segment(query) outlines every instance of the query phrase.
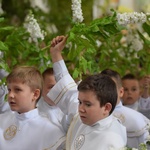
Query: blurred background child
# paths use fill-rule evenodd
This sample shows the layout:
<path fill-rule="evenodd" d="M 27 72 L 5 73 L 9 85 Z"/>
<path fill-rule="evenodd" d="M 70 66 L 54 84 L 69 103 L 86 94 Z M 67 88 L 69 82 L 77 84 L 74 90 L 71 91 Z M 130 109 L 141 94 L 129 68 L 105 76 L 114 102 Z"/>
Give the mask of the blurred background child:
<path fill-rule="evenodd" d="M 145 76 L 141 85 L 142 89 L 141 91 L 139 80 L 132 74 L 126 74 L 126 75 L 122 77 L 122 82 L 124 89 L 124 93 L 122 97 L 122 102 L 124 106 L 131 108 L 137 111 L 139 111 L 145 115 L 146 117 L 150 118 L 150 97 L 149 93 L 150 81 L 150 76 Z"/>

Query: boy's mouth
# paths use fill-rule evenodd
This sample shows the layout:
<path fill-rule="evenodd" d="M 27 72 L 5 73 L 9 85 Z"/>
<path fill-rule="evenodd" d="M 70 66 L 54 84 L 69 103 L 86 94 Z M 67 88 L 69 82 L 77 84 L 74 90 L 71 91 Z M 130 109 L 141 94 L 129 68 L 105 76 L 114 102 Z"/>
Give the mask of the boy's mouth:
<path fill-rule="evenodd" d="M 16 103 L 14 102 L 9 102 L 10 105 L 16 105 Z"/>

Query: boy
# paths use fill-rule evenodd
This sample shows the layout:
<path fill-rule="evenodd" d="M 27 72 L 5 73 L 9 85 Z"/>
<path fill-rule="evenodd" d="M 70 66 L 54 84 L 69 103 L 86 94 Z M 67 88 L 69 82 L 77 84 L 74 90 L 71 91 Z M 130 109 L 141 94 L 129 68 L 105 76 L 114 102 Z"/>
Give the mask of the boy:
<path fill-rule="evenodd" d="M 42 76 L 38 70 L 33 67 L 21 66 L 13 69 L 11 73 L 6 78 L 8 90 L 8 102 L 12 111 L 9 111 L 0 115 L 0 121 L 1 119 L 0 128 L 0 150 L 13 150 L 11 149 L 19 150 L 43 150 L 48 149 L 57 150 L 55 149 L 63 150 L 63 143 L 65 139 L 65 133 L 58 127 L 54 124 L 50 122 L 46 115 L 40 115 L 38 110 L 36 107 L 37 102 L 40 98 L 42 89 L 43 81 Z"/>
<path fill-rule="evenodd" d="M 143 84 L 143 90 L 141 95 L 140 92 L 140 87 L 138 79 L 132 74 L 126 74 L 126 75 L 122 77 L 122 82 L 124 89 L 124 93 L 122 97 L 123 104 L 127 107 L 131 108 L 138 111 L 142 113 L 147 117 L 150 118 L 150 98 L 149 93 L 150 81 L 150 77 L 148 76 L 144 77 Z"/>
<path fill-rule="evenodd" d="M 128 107 L 138 111 L 138 101 L 140 97 L 140 89 L 139 82 L 135 77 L 133 74 L 127 74 L 123 77 L 122 78 L 122 82 L 124 90 L 124 95 L 123 93 L 122 99 L 123 105 L 127 106 Z"/>
<path fill-rule="evenodd" d="M 138 148 L 138 146 L 142 143 L 146 143 L 149 133 L 147 126 L 150 122 L 145 116 L 140 113 L 136 111 L 126 107 L 122 105 L 121 98 L 124 92 L 121 81 L 121 78 L 118 72 L 115 71 L 110 69 L 106 69 L 101 72 L 101 73 L 107 75 L 112 78 L 115 82 L 117 86 L 118 96 L 117 104 L 113 112 L 113 115 L 119 119 L 126 128 L 127 132 L 127 146 L 131 148 Z"/>
<path fill-rule="evenodd" d="M 66 145 L 66 150 L 74 150 L 78 149 L 83 150 L 90 150 L 92 149 L 97 150 L 104 149 L 102 150 L 116 149 L 116 150 L 125 146 L 126 146 L 126 131 L 125 127 L 121 125 L 119 121 L 114 117 L 111 114 L 113 111 L 115 107 L 117 100 L 117 92 L 115 83 L 111 80 L 108 76 L 100 74 L 90 76 L 85 79 L 78 84 L 79 95 L 78 97 L 79 101 L 79 105 L 78 109 L 79 113 L 74 117 L 67 134 Z"/>
<path fill-rule="evenodd" d="M 47 96 L 47 94 L 56 83 L 55 77 L 54 75 L 53 68 L 48 68 L 42 73 L 43 79 L 43 84 L 42 95 L 40 99 L 37 104 L 38 110 L 43 114 L 48 115 L 48 116 L 50 120 L 51 121 L 56 124 L 62 129 L 61 122 L 61 121 L 64 116 L 63 112 L 56 106 L 54 102 L 50 100 Z M 10 110 L 10 108 L 8 102 L 4 102 L 6 94 L 7 96 L 7 91 L 6 86 L 2 85 L 0 87 L 0 99 L 1 97 L 0 104 L 0 113 L 3 113 Z M 6 77 L 3 72 L 1 73 L 0 71 L 0 77 Z"/>
<path fill-rule="evenodd" d="M 81 82 L 79 85 L 79 112 L 81 115 L 81 120 L 78 114 L 73 119 L 69 128 L 67 135 L 66 150 L 83 149 L 87 150 L 92 149 L 96 150 L 103 149 L 115 148 L 115 149 L 123 147 L 126 145 L 126 131 L 124 127 L 114 118 L 110 115 L 112 112 L 116 104 L 117 96 L 115 83 L 108 77 L 103 75 L 94 75 Z M 65 45 L 66 37 L 62 36 L 58 36 L 52 40 L 51 45 L 50 51 L 52 58 L 53 63 L 58 66 L 60 66 L 60 72 L 63 72 L 65 65 L 62 57 L 61 52 Z M 57 104 L 62 110 L 62 111 L 74 109 L 74 107 L 72 107 L 75 101 L 69 101 L 70 105 L 67 103 L 70 97 L 72 100 L 78 98 L 78 95 L 74 95 L 73 96 L 69 89 L 67 92 L 62 95 L 59 99 Z M 63 86 L 64 82 L 61 84 L 58 82 L 51 90 L 48 95 L 55 103 L 57 95 L 59 96 L 61 93 L 61 89 L 59 85 Z M 82 132 L 82 128 L 85 129 L 83 134 Z M 85 108 L 85 114 L 84 112 L 83 107 Z M 53 67 L 55 70 L 56 68 L 54 65 Z M 51 94 L 55 92 L 54 96 Z M 88 113 L 89 117 L 85 115 Z M 67 83 L 66 86 L 71 84 Z M 68 77 L 65 81 L 67 82 Z M 70 114 L 70 111 L 67 112 Z M 61 83 L 61 78 L 60 81 Z M 89 89 L 88 87 L 89 84 Z M 76 113 L 71 113 L 74 114 Z"/>
<path fill-rule="evenodd" d="M 63 131 L 64 131 L 64 130 L 61 124 L 62 119 L 64 116 L 63 112 L 62 112 L 58 106 L 56 106 L 54 102 L 50 100 L 47 96 L 47 94 L 53 87 L 54 85 L 55 87 L 56 82 L 53 70 L 53 68 L 48 68 L 42 73 L 43 79 L 43 84 L 42 95 L 40 99 L 37 104 L 37 107 L 40 113 L 45 114 L 48 116 L 49 120 L 57 126 Z"/>
<path fill-rule="evenodd" d="M 56 83 L 55 77 L 54 74 L 53 68 L 48 68 L 42 73 L 43 79 L 43 84 L 42 95 L 44 99 L 49 105 L 53 106 L 56 104 L 52 101 L 50 101 L 50 100 L 47 96 L 47 94 L 52 88 Z"/>

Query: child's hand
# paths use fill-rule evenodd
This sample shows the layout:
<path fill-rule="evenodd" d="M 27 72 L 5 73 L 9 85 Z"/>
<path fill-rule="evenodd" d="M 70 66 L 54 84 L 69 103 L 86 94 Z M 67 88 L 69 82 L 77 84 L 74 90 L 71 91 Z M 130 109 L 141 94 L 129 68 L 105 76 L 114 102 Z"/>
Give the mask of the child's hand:
<path fill-rule="evenodd" d="M 144 89 L 149 89 L 150 85 L 150 75 L 144 77 L 143 86 Z"/>
<path fill-rule="evenodd" d="M 59 52 L 60 53 L 64 48 L 66 43 L 67 37 L 63 36 L 56 36 L 58 37 L 54 38 L 53 39 L 51 42 L 50 53 L 55 53 Z"/>

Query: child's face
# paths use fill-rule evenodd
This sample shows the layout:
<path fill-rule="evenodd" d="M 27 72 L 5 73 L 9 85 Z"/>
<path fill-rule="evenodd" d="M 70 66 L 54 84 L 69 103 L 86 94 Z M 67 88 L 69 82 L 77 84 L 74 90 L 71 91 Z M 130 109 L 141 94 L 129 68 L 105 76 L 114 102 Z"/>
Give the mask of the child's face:
<path fill-rule="evenodd" d="M 106 106 L 100 107 L 100 104 L 94 92 L 90 91 L 85 91 L 87 92 L 79 92 L 79 109 L 78 107 L 79 111 L 80 117 L 83 123 L 87 125 L 92 125 L 98 121 L 104 118 L 109 115 L 109 111 Z"/>
<path fill-rule="evenodd" d="M 54 75 L 45 75 L 44 80 L 43 86 L 42 95 L 45 99 L 47 98 L 47 94 L 56 83 L 56 81 Z"/>
<path fill-rule="evenodd" d="M 37 98 L 39 97 L 40 92 L 35 90 L 36 91 L 31 91 L 31 88 L 26 84 L 20 83 L 22 82 L 15 82 L 17 81 L 13 82 L 7 84 L 8 90 L 8 100 L 10 107 L 12 111 L 17 111 L 19 113 L 24 113 L 29 111 L 35 108 Z"/>
<path fill-rule="evenodd" d="M 140 89 L 138 80 L 128 79 L 123 80 L 122 82 L 124 89 L 124 93 L 122 98 L 124 106 L 125 105 L 131 105 L 135 103 L 137 100 L 138 102 L 138 100 L 140 96 Z"/>

